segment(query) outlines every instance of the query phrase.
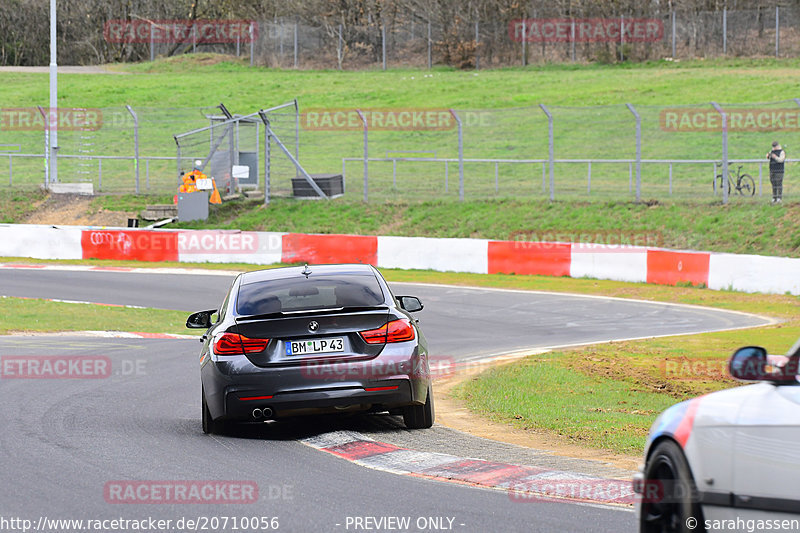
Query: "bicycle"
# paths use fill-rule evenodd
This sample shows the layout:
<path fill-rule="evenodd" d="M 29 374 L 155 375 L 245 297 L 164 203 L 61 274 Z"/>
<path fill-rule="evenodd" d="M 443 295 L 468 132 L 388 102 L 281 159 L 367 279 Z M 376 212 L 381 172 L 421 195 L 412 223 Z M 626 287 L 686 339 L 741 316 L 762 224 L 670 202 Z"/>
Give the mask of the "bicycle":
<path fill-rule="evenodd" d="M 753 196 L 755 193 L 755 183 L 753 178 L 748 174 L 741 172 L 743 165 L 739 165 L 735 176 L 732 171 L 729 171 L 728 190 L 728 194 L 730 194 L 732 186 L 740 195 L 747 196 Z M 713 189 L 715 195 L 722 190 L 723 182 L 723 174 L 718 174 L 713 181 Z"/>

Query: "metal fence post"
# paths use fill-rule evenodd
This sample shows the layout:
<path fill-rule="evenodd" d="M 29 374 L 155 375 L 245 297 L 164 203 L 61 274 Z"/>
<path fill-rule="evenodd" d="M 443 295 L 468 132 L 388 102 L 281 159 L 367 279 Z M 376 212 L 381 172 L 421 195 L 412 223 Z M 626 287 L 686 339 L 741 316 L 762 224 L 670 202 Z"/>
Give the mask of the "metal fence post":
<path fill-rule="evenodd" d="M 779 23 L 780 19 L 780 12 L 779 14 L 780 9 L 779 5 L 776 5 L 775 20 L 775 31 L 776 35 L 775 38 L 775 58 L 779 57 L 780 39 L 780 27 Z"/>
<path fill-rule="evenodd" d="M 479 46 L 480 42 L 479 27 L 479 22 L 476 18 L 475 25 L 475 44 L 476 42 L 475 51 L 475 69 L 479 71 Z"/>
<path fill-rule="evenodd" d="M 193 21 L 192 28 L 192 52 L 196 54 L 196 46 L 197 42 L 196 35 L 196 26 Z"/>
<path fill-rule="evenodd" d="M 522 21 L 522 65 L 523 67 L 527 65 L 527 49 L 526 26 L 526 21 L 524 18 Z"/>
<path fill-rule="evenodd" d="M 283 18 L 278 28 L 277 34 L 278 32 L 279 52 L 281 65 L 283 65 L 284 54 L 283 35 L 283 30 L 284 26 L 283 23 Z M 277 18 L 276 20 L 276 26 L 277 24 Z"/>
<path fill-rule="evenodd" d="M 728 173 L 728 139 L 727 116 L 726 112 L 724 112 L 719 104 L 715 102 L 711 102 L 712 106 L 720 113 L 722 120 L 722 174 L 723 178 L 722 182 L 723 204 L 728 204 L 728 199 L 729 178 Z M 716 184 L 716 175 L 714 178 Z"/>
<path fill-rule="evenodd" d="M 674 9 L 671 14 L 671 30 L 672 43 L 671 41 L 672 47 L 672 59 L 676 58 L 676 13 Z"/>
<path fill-rule="evenodd" d="M 727 8 L 723 6 L 723 12 L 722 14 L 723 18 L 722 22 L 723 44 L 723 54 L 726 55 L 727 53 Z"/>
<path fill-rule="evenodd" d="M 265 127 L 265 150 L 264 154 L 265 160 L 265 175 L 264 194 L 265 196 L 264 201 L 264 205 L 268 205 L 270 201 L 271 171 L 271 152 L 270 154 L 272 138 L 268 118 Z"/>
<path fill-rule="evenodd" d="M 137 195 L 140 191 L 140 169 L 139 146 L 139 128 L 138 117 L 130 105 L 126 105 L 126 108 L 133 118 L 134 122 L 134 150 L 135 172 L 135 191 Z"/>
<path fill-rule="evenodd" d="M 432 52 L 431 23 L 428 19 L 427 30 L 427 55 L 428 69 L 430 70 L 432 67 Z"/>
<path fill-rule="evenodd" d="M 632 104 L 625 104 L 634 116 L 636 121 L 636 203 L 640 202 L 641 198 L 641 123 L 641 117 Z"/>
<path fill-rule="evenodd" d="M 571 20 L 570 37 L 571 57 L 571 61 L 574 62 L 576 61 L 575 34 L 575 21 L 573 17 Z"/>
<path fill-rule="evenodd" d="M 363 163 L 364 167 L 363 172 L 363 201 L 368 203 L 368 158 L 369 160 L 368 151 L 368 124 L 366 119 L 361 110 L 356 109 L 356 112 L 359 116 L 363 124 L 363 141 L 364 145 L 363 156 Z"/>
<path fill-rule="evenodd" d="M 151 21 L 150 26 L 150 61 L 153 62 L 155 58 L 154 41 L 154 37 L 153 24 Z"/>
<path fill-rule="evenodd" d="M 550 186 L 550 201 L 554 201 L 554 127 L 552 114 L 544 104 L 539 104 L 540 107 L 546 115 L 548 119 L 548 138 L 549 154 L 548 156 L 549 160 Z"/>
<path fill-rule="evenodd" d="M 102 191 L 102 159 L 98 159 L 98 191 Z"/>
<path fill-rule="evenodd" d="M 294 40 L 293 44 L 294 48 L 294 55 L 293 60 L 294 68 L 297 69 L 298 67 L 298 24 L 299 23 L 295 22 L 294 27 Z"/>
<path fill-rule="evenodd" d="M 387 69 L 386 48 L 386 30 L 385 23 L 382 23 L 381 29 L 382 47 L 382 68 L 384 71 Z"/>
<path fill-rule="evenodd" d="M 295 97 L 294 101 L 295 113 L 295 159 L 299 162 L 299 145 L 300 139 L 299 134 L 300 128 L 299 105 L 297 100 Z M 296 174 L 296 177 L 299 177 L 299 169 Z"/>
<path fill-rule="evenodd" d="M 624 15 L 620 15 L 620 20 L 620 61 L 624 61 L 624 49 L 623 51 L 624 45 Z"/>
<path fill-rule="evenodd" d="M 337 51 L 337 55 L 338 69 L 342 71 L 343 55 L 343 36 L 342 32 L 343 30 L 341 24 L 339 24 L 338 38 Z"/>
<path fill-rule="evenodd" d="M 254 24 L 251 20 L 249 27 L 250 51 L 250 66 L 252 67 L 254 64 Z"/>
<path fill-rule="evenodd" d="M 459 200 L 464 202 L 464 165 L 463 142 L 463 128 L 462 121 L 454 109 L 450 109 L 450 112 L 456 121 L 458 132 L 458 148 L 459 170 Z"/>

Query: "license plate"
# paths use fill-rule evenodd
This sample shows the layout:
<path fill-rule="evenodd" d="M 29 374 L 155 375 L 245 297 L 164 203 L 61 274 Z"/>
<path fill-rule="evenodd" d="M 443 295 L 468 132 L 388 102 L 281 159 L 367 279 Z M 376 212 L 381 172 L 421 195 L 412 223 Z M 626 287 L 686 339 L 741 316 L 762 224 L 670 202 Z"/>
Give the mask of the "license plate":
<path fill-rule="evenodd" d="M 343 352 L 343 338 L 327 338 L 325 339 L 302 340 L 292 341 L 285 341 L 285 345 L 286 355 L 290 356 L 334 352 Z"/>

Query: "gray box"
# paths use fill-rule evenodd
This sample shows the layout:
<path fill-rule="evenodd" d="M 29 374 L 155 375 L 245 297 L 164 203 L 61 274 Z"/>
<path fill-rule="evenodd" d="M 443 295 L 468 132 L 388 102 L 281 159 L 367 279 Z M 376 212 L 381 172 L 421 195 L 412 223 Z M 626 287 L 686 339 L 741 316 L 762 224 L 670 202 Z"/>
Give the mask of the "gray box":
<path fill-rule="evenodd" d="M 341 174 L 311 174 L 310 176 L 316 185 L 329 197 L 334 197 L 343 195 L 344 191 L 343 178 Z M 311 197 L 319 197 L 304 177 L 298 178 L 292 178 L 293 195 L 296 197 L 306 198 Z"/>
<path fill-rule="evenodd" d="M 178 220 L 182 222 L 197 220 L 207 220 L 208 216 L 208 203 L 209 195 L 207 191 L 199 191 L 190 193 L 178 193 Z"/>

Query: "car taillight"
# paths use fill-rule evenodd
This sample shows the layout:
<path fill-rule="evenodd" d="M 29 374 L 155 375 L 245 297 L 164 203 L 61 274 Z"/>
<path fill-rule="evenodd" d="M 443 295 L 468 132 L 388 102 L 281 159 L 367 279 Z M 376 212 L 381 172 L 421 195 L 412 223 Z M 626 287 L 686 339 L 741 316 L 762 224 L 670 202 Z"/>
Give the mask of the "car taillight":
<path fill-rule="evenodd" d="M 390 322 L 379 328 L 360 332 L 359 333 L 363 340 L 369 344 L 378 344 L 400 342 L 409 341 L 415 339 L 415 332 L 413 327 L 408 319 L 399 319 Z"/>
<path fill-rule="evenodd" d="M 214 343 L 214 353 L 218 355 L 242 355 L 248 353 L 257 353 L 263 351 L 269 343 L 269 339 L 252 339 L 238 334 L 230 333 L 225 333 Z"/>

